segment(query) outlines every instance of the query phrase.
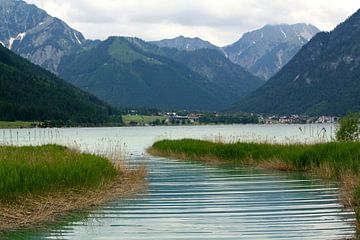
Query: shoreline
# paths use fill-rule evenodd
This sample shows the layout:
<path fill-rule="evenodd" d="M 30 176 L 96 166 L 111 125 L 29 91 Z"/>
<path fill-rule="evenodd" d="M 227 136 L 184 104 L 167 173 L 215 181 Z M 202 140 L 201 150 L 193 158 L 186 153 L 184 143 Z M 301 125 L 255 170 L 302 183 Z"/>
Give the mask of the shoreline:
<path fill-rule="evenodd" d="M 217 123 L 191 124 L 166 124 L 154 125 L 148 124 L 142 125 L 120 124 L 99 124 L 101 125 L 88 124 L 69 126 L 64 126 L 44 127 L 38 126 L 39 122 L 26 122 L 17 121 L 13 122 L 5 121 L 0 121 L 0 130 L 28 129 L 59 129 L 70 128 L 68 129 L 77 128 L 124 128 L 128 127 L 130 128 L 153 127 L 177 127 L 181 126 L 185 127 L 194 126 L 192 127 L 203 126 L 233 126 L 240 125 L 238 126 L 249 125 L 269 126 L 273 125 L 280 126 L 297 125 L 301 126 L 312 125 L 333 125 L 338 123 L 274 123 L 270 124 L 262 123 L 231 123 L 227 124 L 221 123 L 215 124 Z"/>
<path fill-rule="evenodd" d="M 54 192 L 38 195 L 30 195 L 26 197 L 22 197 L 10 203 L 0 202 L 0 232 L 4 233 L 11 231 L 30 229 L 38 227 L 43 225 L 52 224 L 57 222 L 68 215 L 68 214 L 90 210 L 110 201 L 129 197 L 145 189 L 146 185 L 144 178 L 146 174 L 145 168 L 140 168 L 136 170 L 125 170 L 112 182 L 104 184 L 93 189 L 79 188 L 70 189 L 66 191 Z"/>
<path fill-rule="evenodd" d="M 0 146 L 0 202 L 0 233 L 6 234 L 11 231 L 31 229 L 58 222 L 63 219 L 69 214 L 90 210 L 110 201 L 128 197 L 146 189 L 146 179 L 147 171 L 144 165 L 133 169 L 125 165 L 115 152 L 109 158 L 82 152 L 57 145 L 44 145 L 36 147 L 28 146 L 24 147 L 6 146 Z"/>

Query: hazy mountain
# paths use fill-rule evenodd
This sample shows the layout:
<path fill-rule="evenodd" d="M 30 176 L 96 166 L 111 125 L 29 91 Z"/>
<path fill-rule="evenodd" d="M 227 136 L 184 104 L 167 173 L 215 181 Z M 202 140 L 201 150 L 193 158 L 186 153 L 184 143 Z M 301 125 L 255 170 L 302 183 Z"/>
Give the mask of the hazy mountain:
<path fill-rule="evenodd" d="M 203 40 L 199 38 L 189 38 L 182 36 L 180 36 L 173 39 L 164 39 L 164 40 L 149 42 L 151 43 L 158 46 L 162 48 L 166 47 L 167 48 L 175 48 L 179 50 L 189 51 L 193 51 L 199 49 L 205 49 L 203 48 L 210 49 L 219 49 L 218 47 L 214 45 L 207 41 Z"/>
<path fill-rule="evenodd" d="M 94 48 L 86 50 L 64 59 L 59 70 L 62 77 L 79 87 L 94 94 L 100 98 L 114 105 L 121 106 L 149 106 L 164 109 L 190 109 L 213 110 L 221 109 L 234 102 L 234 97 L 223 87 L 213 83 L 208 79 L 193 71 L 184 65 L 165 57 L 153 53 L 150 49 L 158 47 L 146 43 L 138 39 L 115 37 L 111 37 Z"/>
<path fill-rule="evenodd" d="M 316 35 L 309 43 L 305 45 L 295 57 L 275 76 L 271 79 L 262 87 L 238 103 L 235 109 L 251 112 L 287 114 L 290 113 L 300 113 L 313 115 L 324 114 L 330 114 L 332 115 L 343 114 L 349 111 L 360 112 L 360 10 L 331 32 L 323 32 Z"/>
<path fill-rule="evenodd" d="M 301 23 L 298 24 L 290 25 L 285 24 L 279 25 L 267 25 L 260 29 L 250 32 L 244 34 L 238 41 L 231 45 L 224 47 L 223 49 L 229 59 L 245 68 L 252 73 L 267 80 L 280 70 L 301 48 L 305 44 L 319 31 L 315 26 Z"/>
<path fill-rule="evenodd" d="M 31 63 L 27 60 L 0 46 L 0 120 L 45 120 L 70 121 L 78 123 L 102 123 L 110 120 L 110 114 L 115 111 L 92 95 L 88 94 L 61 80 L 51 73 Z"/>
<path fill-rule="evenodd" d="M 82 48 L 86 41 L 81 33 L 71 28 L 64 22 L 56 18 L 49 16 L 45 11 L 38 8 L 34 5 L 31 5 L 19 0 L 0 0 L 0 44 L 10 49 L 34 63 L 39 65 L 57 74 L 58 66 L 63 56 Z"/>

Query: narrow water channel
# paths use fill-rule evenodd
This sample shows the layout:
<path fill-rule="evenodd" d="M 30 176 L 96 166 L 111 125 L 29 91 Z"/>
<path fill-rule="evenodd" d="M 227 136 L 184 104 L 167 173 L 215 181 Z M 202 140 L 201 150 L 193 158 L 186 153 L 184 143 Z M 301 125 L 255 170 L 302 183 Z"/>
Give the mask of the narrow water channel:
<path fill-rule="evenodd" d="M 197 138 L 214 138 L 220 135 L 224 139 L 234 140 L 239 138 L 247 140 L 276 139 L 273 141 L 310 141 L 319 135 L 313 134 L 319 126 L 315 126 L 310 137 L 299 131 L 297 125 L 279 126 L 249 126 L 239 126 L 128 128 L 60 129 L 50 133 L 43 130 L 12 130 L 18 137 L 13 144 L 42 144 L 47 142 L 78 146 L 88 151 L 103 152 L 112 144 L 119 144 L 126 153 L 127 160 L 131 165 L 146 164 L 149 170 L 148 180 L 149 184 L 147 191 L 129 199 L 111 202 L 83 216 L 76 217 L 56 226 L 50 226 L 44 230 L 14 232 L 5 237 L 9 239 L 150 239 L 345 239 L 354 235 L 354 213 L 343 209 L 338 200 L 338 186 L 334 183 L 326 183 L 318 179 L 310 179 L 297 174 L 289 174 L 271 171 L 209 166 L 201 164 L 148 156 L 144 150 L 157 139 L 190 137 Z M 329 133 L 333 126 L 326 126 Z M 35 131 L 39 131 L 35 139 Z M 5 133 L 5 137 L 11 134 Z M 329 138 L 329 135 L 321 138 Z"/>

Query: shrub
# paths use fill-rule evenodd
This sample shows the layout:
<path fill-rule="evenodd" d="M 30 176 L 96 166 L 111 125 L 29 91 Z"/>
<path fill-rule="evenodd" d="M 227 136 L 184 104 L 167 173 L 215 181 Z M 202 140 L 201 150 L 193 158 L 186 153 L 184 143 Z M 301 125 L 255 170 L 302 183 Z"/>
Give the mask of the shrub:
<path fill-rule="evenodd" d="M 340 120 L 340 124 L 339 128 L 336 133 L 336 139 L 339 141 L 355 141 L 359 140 L 360 133 L 359 122 L 359 114 L 349 113 L 344 117 Z"/>

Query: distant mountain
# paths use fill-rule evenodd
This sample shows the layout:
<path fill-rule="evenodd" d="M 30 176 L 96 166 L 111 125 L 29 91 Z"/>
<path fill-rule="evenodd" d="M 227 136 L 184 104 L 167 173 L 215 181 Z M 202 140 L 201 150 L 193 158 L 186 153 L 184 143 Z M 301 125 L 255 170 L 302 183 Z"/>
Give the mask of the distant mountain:
<path fill-rule="evenodd" d="M 240 97 L 247 95 L 264 84 L 264 80 L 254 76 L 242 67 L 232 62 L 217 50 L 204 48 L 192 51 L 176 51 L 169 49 L 161 49 L 164 55 L 185 65 L 202 76 L 207 78 L 213 83 L 224 89 L 224 92 L 228 92 L 227 95 L 233 99 L 229 102 L 235 102 Z"/>
<path fill-rule="evenodd" d="M 0 44 L 12 50 L 16 53 L 26 58 L 32 62 L 45 68 L 56 74 L 59 63 L 64 56 L 74 51 L 80 50 L 87 42 L 81 33 L 71 28 L 65 23 L 59 19 L 52 17 L 42 10 L 33 5 L 28 4 L 20 0 L 0 0 Z"/>
<path fill-rule="evenodd" d="M 284 24 L 280 25 L 267 25 L 262 28 L 261 29 L 246 33 L 236 43 L 222 48 L 231 61 L 242 66 L 255 75 L 267 80 L 280 70 L 301 48 L 305 44 L 319 31 L 315 26 L 301 23 L 297 24 L 291 25 Z"/>
<path fill-rule="evenodd" d="M 316 35 L 309 43 L 305 45 L 295 57 L 275 76 L 271 79 L 262 87 L 238 103 L 234 109 L 250 112 L 287 114 L 291 113 L 315 115 L 325 114 L 336 115 L 344 114 L 348 111 L 352 111 L 356 112 L 360 111 L 360 10 L 347 20 L 330 32 L 323 32 Z"/>
<path fill-rule="evenodd" d="M 78 89 L 71 85 L 61 80 L 51 73 L 33 64 L 3 47 L 0 45 L 0 120 L 46 120 L 69 121 L 77 123 L 102 123 L 110 121 L 110 115 L 118 112 L 102 102 L 95 97 Z"/>
<path fill-rule="evenodd" d="M 186 66 L 203 77 L 209 80 L 218 92 L 221 88 L 226 95 L 224 98 L 229 99 L 229 104 L 234 103 L 237 99 L 250 93 L 265 83 L 264 81 L 250 73 L 242 67 L 237 64 L 233 63 L 221 53 L 218 49 L 202 48 L 190 51 L 184 50 L 179 50 L 175 48 L 159 47 L 151 42 L 149 43 L 137 38 L 128 38 L 126 39 L 144 51 L 169 58 Z"/>
<path fill-rule="evenodd" d="M 192 51 L 200 49 L 219 49 L 218 47 L 214 45 L 207 41 L 203 40 L 199 38 L 189 38 L 182 36 L 180 36 L 173 39 L 164 39 L 164 40 L 149 42 L 151 43 L 158 46 L 162 48 L 175 48 L 179 50 L 190 51 Z"/>
<path fill-rule="evenodd" d="M 59 69 L 60 76 L 77 86 L 96 95 L 100 98 L 116 106 L 155 107 L 162 109 L 217 110 L 225 108 L 234 102 L 234 96 L 229 96 L 229 91 L 226 91 L 224 87 L 214 83 L 182 64 L 166 57 L 155 54 L 149 49 L 158 47 L 147 43 L 139 39 L 134 39 L 118 37 L 111 37 L 94 48 L 89 49 L 63 59 L 62 63 Z"/>

